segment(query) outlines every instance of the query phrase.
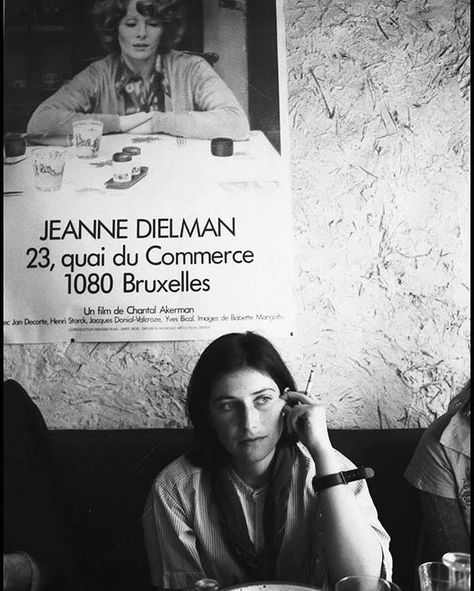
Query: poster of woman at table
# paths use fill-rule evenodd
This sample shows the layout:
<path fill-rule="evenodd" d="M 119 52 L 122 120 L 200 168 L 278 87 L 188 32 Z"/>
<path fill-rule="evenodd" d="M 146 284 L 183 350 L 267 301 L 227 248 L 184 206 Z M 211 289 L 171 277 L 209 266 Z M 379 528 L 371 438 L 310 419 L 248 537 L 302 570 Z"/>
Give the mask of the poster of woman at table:
<path fill-rule="evenodd" d="M 229 331 L 255 330 L 270 337 L 291 335 L 294 330 L 292 217 L 289 168 L 283 0 L 177 0 L 171 4 L 162 0 L 130 0 L 126 12 L 111 20 L 109 14 L 116 0 L 57 1 L 45 3 L 40 0 L 6 0 L 5 13 L 4 264 L 4 334 L 6 343 L 40 343 L 70 341 L 140 341 L 209 339 Z"/>

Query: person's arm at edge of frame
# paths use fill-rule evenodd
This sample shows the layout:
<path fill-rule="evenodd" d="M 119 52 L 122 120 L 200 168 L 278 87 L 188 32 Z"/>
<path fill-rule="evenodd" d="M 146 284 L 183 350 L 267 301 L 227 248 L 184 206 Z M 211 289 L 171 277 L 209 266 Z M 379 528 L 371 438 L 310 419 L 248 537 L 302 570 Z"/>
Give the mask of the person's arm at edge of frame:
<path fill-rule="evenodd" d="M 361 510 L 349 485 L 338 485 L 322 490 L 319 494 L 323 524 L 324 546 L 329 582 L 332 586 L 343 577 L 353 575 L 362 575 L 380 577 L 382 572 L 383 554 L 380 542 Z M 289 410 L 288 423 L 289 429 L 295 431 L 298 437 L 308 450 L 315 463 L 317 477 L 341 472 L 341 466 L 328 435 L 325 409 L 322 405 L 316 404 L 306 395 L 299 393 L 289 393 L 289 398 L 303 403 Z"/>
<path fill-rule="evenodd" d="M 24 552 L 15 552 L 3 554 L 3 591 L 38 591 L 44 587 L 44 578 L 41 567 L 32 556 Z"/>
<path fill-rule="evenodd" d="M 470 544 L 470 538 L 461 504 L 460 495 L 452 465 L 440 441 L 442 434 L 449 424 L 454 415 L 449 411 L 437 419 L 426 428 L 404 473 L 405 479 L 418 491 L 422 512 L 422 534 L 420 538 L 420 546 L 418 550 L 419 562 L 434 561 L 440 560 L 443 554 L 456 547 L 461 551 L 469 552 Z M 470 382 L 452 402 L 457 400 L 469 385 Z M 460 550 L 461 546 L 467 550 Z M 465 482 L 469 481 L 468 475 Z"/>

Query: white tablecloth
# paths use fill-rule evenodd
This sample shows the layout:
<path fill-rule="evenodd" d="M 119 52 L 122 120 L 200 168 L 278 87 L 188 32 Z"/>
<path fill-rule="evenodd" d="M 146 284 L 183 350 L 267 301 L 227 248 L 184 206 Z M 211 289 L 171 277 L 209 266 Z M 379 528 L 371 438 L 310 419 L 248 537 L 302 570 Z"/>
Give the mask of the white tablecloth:
<path fill-rule="evenodd" d="M 91 160 L 77 158 L 74 147 L 66 148 L 66 162 L 61 193 L 124 191 L 105 188 L 105 182 L 112 177 L 111 155 L 129 145 L 140 147 L 142 152 L 142 165 L 149 168 L 147 176 L 127 191 L 135 195 L 178 183 L 200 184 L 219 183 L 245 183 L 253 185 L 264 185 L 268 183 L 281 181 L 284 171 L 281 158 L 261 131 L 252 131 L 248 141 L 234 142 L 234 154 L 229 157 L 218 157 L 211 155 L 210 140 L 186 139 L 183 147 L 179 147 L 177 138 L 165 135 L 151 136 L 139 136 L 132 134 L 119 134 L 103 136 L 98 158 Z M 16 164 L 4 166 L 4 191 L 38 192 L 34 187 L 31 153 L 33 147 L 27 147 L 27 159 Z"/>
<path fill-rule="evenodd" d="M 159 136 L 150 141 L 134 141 L 135 135 L 104 135 L 97 160 L 78 160 L 73 147 L 68 147 L 62 189 L 45 193 L 34 188 L 31 157 L 15 165 L 5 166 L 5 190 L 22 190 L 21 194 L 4 195 L 4 246 L 5 341 L 12 343 L 75 340 L 181 340 L 209 338 L 231 331 L 254 330 L 272 336 L 289 335 L 293 329 L 291 200 L 285 163 L 261 132 L 252 132 L 249 141 L 235 143 L 233 157 L 216 157 L 211 154 L 209 141 L 188 139 L 182 148 L 174 137 Z M 111 155 L 128 144 L 142 147 L 142 165 L 149 167 L 148 175 L 128 189 L 107 189 L 104 183 L 112 177 Z"/>

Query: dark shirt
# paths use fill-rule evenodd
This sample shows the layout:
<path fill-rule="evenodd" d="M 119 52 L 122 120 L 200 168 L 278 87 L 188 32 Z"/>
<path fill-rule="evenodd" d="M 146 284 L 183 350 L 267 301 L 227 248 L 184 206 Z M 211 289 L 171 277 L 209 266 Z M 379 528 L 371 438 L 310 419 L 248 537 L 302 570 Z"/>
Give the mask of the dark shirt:
<path fill-rule="evenodd" d="M 4 519 L 3 550 L 4 554 L 22 551 L 33 557 L 40 566 L 40 570 L 48 589 L 70 589 L 68 580 L 73 574 L 72 558 L 61 522 L 57 496 L 54 488 L 50 462 L 48 430 L 40 411 L 22 387 L 13 380 L 6 380 L 3 390 L 4 462 L 4 498 L 3 515 Z"/>

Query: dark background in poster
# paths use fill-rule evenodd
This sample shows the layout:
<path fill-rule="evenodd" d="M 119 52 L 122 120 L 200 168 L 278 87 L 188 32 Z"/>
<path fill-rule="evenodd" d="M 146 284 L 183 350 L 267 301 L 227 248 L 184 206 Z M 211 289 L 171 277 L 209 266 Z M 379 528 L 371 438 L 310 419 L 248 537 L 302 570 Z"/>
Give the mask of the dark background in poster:
<path fill-rule="evenodd" d="M 63 82 L 77 73 L 92 61 L 104 55 L 93 26 L 90 12 L 95 0 L 7 0 L 5 7 L 4 73 L 4 131 L 25 131 L 28 119 L 38 104 L 53 93 Z M 250 0 L 246 5 L 248 72 L 248 96 L 250 128 L 263 130 L 276 149 L 280 151 L 280 139 L 276 18 L 275 0 Z M 188 14 L 188 28 L 179 48 L 199 52 L 203 52 L 203 0 L 185 0 Z M 230 0 L 214 0 L 224 9 L 238 9 L 243 3 Z"/>

